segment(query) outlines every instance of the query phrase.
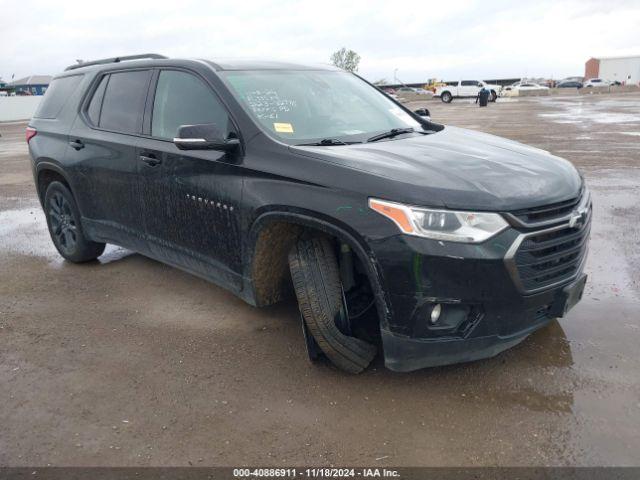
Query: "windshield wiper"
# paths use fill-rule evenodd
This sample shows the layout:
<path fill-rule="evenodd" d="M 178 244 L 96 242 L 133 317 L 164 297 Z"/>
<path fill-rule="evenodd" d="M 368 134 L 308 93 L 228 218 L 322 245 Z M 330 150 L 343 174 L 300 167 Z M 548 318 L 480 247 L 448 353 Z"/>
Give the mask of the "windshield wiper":
<path fill-rule="evenodd" d="M 296 144 L 296 146 L 328 146 L 345 145 L 357 143 L 361 142 L 345 142 L 337 139 L 331 138 L 326 138 L 316 142 L 300 144 Z"/>
<path fill-rule="evenodd" d="M 395 128 L 388 131 L 371 137 L 367 139 L 367 142 L 374 142 L 382 139 L 391 138 L 395 137 L 395 136 L 407 133 L 411 133 L 415 131 L 411 126 L 406 128 Z"/>

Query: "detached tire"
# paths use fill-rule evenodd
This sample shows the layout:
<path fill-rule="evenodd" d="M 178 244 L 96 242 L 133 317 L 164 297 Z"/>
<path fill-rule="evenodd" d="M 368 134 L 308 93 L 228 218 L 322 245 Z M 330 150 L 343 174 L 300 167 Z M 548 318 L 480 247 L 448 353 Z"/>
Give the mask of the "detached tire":
<path fill-rule="evenodd" d="M 44 210 L 49 231 L 54 245 L 58 251 L 66 260 L 76 263 L 80 263 L 94 260 L 104 252 L 105 244 L 91 241 L 86 238 L 82 229 L 81 217 L 74 198 L 72 194 L 66 186 L 60 182 L 54 181 L 47 188 L 44 201 Z"/>
<path fill-rule="evenodd" d="M 335 366 L 349 373 L 360 373 L 367 367 L 376 355 L 376 347 L 368 342 L 342 333 L 336 325 L 335 320 L 344 304 L 337 260 L 330 241 L 322 237 L 312 237 L 299 239 L 289 255 L 289 262 L 294 288 L 299 304 L 299 308 L 308 329 L 322 351 Z"/>

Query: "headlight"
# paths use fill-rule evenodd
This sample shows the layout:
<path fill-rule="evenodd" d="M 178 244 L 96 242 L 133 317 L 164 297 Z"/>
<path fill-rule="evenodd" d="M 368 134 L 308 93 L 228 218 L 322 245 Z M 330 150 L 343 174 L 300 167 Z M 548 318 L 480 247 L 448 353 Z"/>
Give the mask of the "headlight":
<path fill-rule="evenodd" d="M 416 236 L 440 240 L 469 243 L 480 243 L 490 238 L 506 228 L 508 224 L 501 215 L 496 213 L 443 210 L 416 207 L 370 198 L 369 207 L 384 216 L 392 220 L 403 233 Z"/>

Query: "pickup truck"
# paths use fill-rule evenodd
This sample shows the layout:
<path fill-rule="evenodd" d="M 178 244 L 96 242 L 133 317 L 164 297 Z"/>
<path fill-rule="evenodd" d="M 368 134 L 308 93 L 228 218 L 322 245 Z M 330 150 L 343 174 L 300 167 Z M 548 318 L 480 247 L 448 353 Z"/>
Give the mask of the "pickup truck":
<path fill-rule="evenodd" d="M 501 89 L 499 85 L 488 84 L 485 82 L 477 80 L 462 80 L 455 82 L 447 82 L 447 84 L 443 86 L 437 87 L 435 92 L 434 97 L 439 97 L 445 103 L 449 103 L 454 99 L 452 98 L 476 97 L 481 88 L 486 86 L 491 92 L 490 101 L 494 102 L 499 94 Z"/>

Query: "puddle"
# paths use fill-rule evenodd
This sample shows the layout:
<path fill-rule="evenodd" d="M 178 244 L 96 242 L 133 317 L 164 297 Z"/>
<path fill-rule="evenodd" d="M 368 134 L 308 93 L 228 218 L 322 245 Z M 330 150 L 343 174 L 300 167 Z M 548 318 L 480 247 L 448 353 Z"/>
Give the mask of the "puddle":
<path fill-rule="evenodd" d="M 578 153 L 589 154 L 602 153 L 602 151 L 596 150 L 573 149 L 569 149 L 567 150 L 556 150 L 557 153 Z"/>
<path fill-rule="evenodd" d="M 46 259 L 53 265 L 62 265 L 64 261 L 55 248 L 50 238 L 44 214 L 39 205 L 29 208 L 0 211 L 0 258 L 8 253 L 11 253 Z M 100 263 L 108 263 L 119 260 L 134 253 L 118 246 L 107 245 L 105 252 L 99 259 Z"/>
<path fill-rule="evenodd" d="M 105 264 L 112 263 L 134 254 L 135 252 L 126 249 L 118 246 L 107 244 L 104 252 L 98 259 L 98 263 Z"/>
<path fill-rule="evenodd" d="M 594 122 L 604 124 L 629 123 L 640 122 L 640 115 L 623 113 L 596 113 L 592 119 Z"/>
<path fill-rule="evenodd" d="M 555 123 L 562 124 L 578 124 L 585 123 L 608 124 L 618 124 L 635 123 L 640 122 L 640 115 L 637 113 L 640 109 L 640 102 L 626 101 L 617 101 L 613 100 L 604 102 L 594 103 L 562 101 L 548 101 L 544 102 L 549 106 L 559 109 L 560 111 L 549 113 L 539 113 L 538 117 L 549 119 Z M 614 109 L 619 111 L 610 111 Z"/>
<path fill-rule="evenodd" d="M 52 260 L 62 259 L 51 242 L 47 228 L 44 214 L 39 207 L 34 207 L 25 209 L 0 211 L 0 245 L 2 245 L 2 254 L 8 252 L 31 256 L 35 256 Z"/>
<path fill-rule="evenodd" d="M 595 175 L 587 174 L 587 181 L 593 195 L 594 213 L 592 226 L 590 251 L 587 263 L 587 268 L 592 277 L 598 279 L 588 283 L 589 294 L 601 300 L 610 299 L 636 301 L 640 300 L 639 276 L 640 255 L 636 247 L 640 234 L 640 229 L 635 221 L 639 217 L 638 202 L 640 195 L 640 169 L 629 169 L 622 172 L 602 170 Z"/>
<path fill-rule="evenodd" d="M 28 148 L 23 140 L 19 141 L 21 142 L 13 141 L 15 142 L 9 141 L 2 142 L 2 147 L 0 150 L 0 158 L 5 157 L 14 157 L 18 155 L 28 155 Z"/>

